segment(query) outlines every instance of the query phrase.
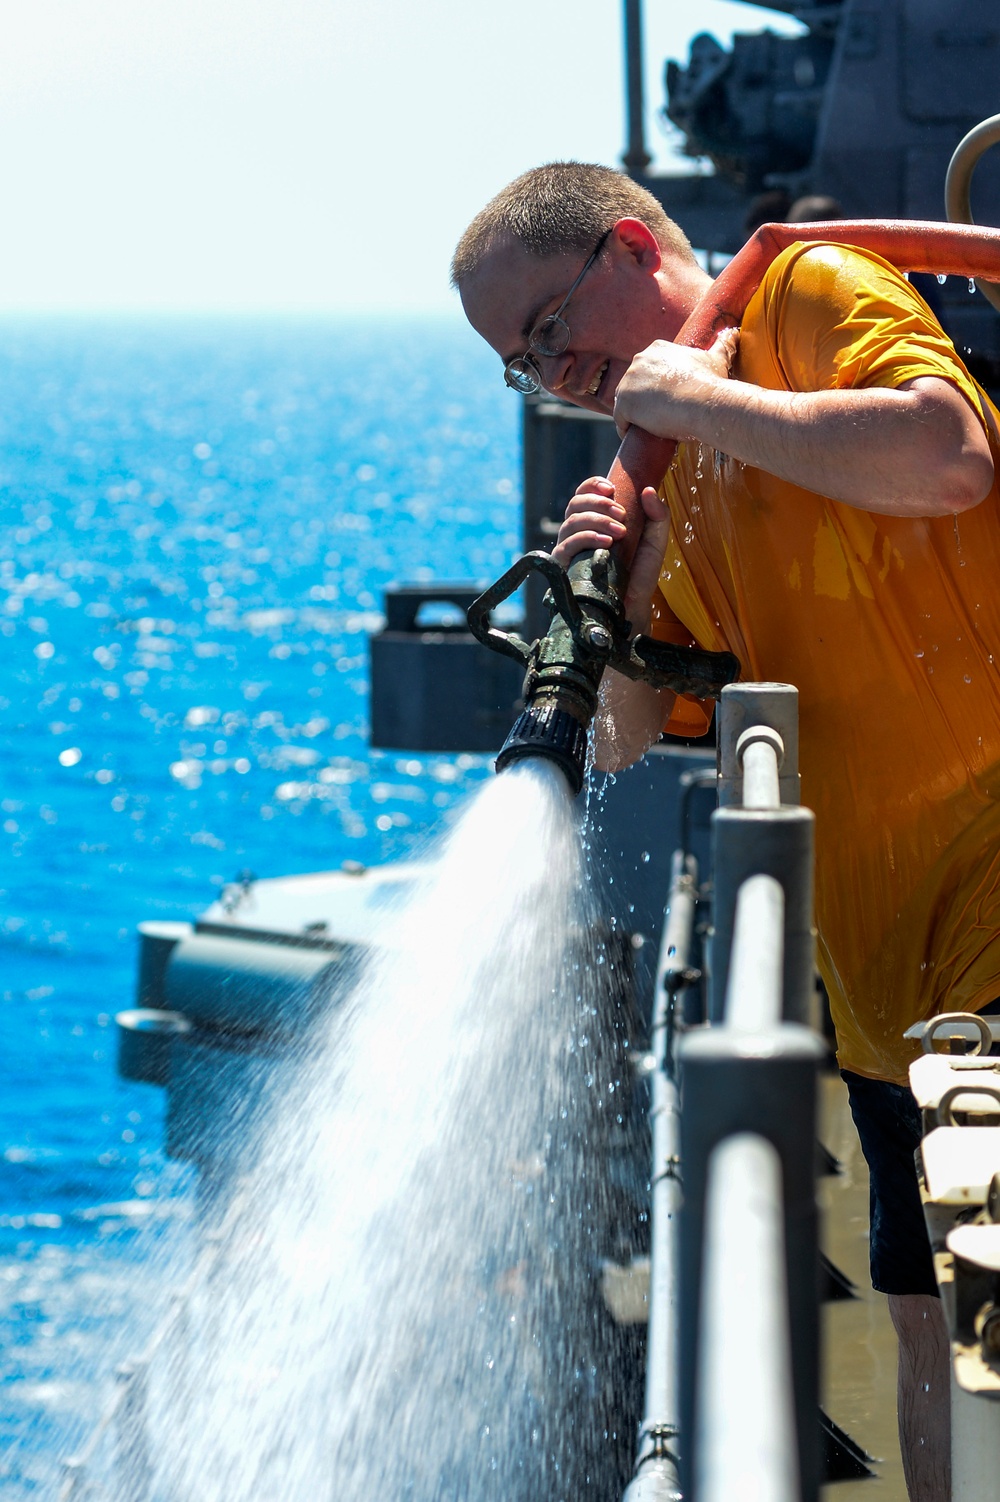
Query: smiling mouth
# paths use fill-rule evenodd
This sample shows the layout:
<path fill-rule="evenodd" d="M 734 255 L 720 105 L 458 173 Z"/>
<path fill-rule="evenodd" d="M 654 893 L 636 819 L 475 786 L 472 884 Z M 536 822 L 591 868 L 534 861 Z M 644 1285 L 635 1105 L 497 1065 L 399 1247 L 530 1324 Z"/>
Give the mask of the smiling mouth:
<path fill-rule="evenodd" d="M 587 388 L 585 394 L 591 397 L 596 397 L 597 392 L 610 364 L 610 360 L 606 360 L 598 369 Z"/>

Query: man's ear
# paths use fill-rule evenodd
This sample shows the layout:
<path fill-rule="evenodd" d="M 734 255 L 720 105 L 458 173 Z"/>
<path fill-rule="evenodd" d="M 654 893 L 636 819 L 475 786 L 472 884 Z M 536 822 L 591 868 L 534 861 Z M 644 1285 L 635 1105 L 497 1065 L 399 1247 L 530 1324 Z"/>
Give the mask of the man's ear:
<path fill-rule="evenodd" d="M 648 273 L 656 273 L 662 265 L 662 253 L 654 234 L 644 222 L 635 218 L 621 218 L 612 228 L 609 243 L 618 254 L 634 262 L 636 266 Z"/>

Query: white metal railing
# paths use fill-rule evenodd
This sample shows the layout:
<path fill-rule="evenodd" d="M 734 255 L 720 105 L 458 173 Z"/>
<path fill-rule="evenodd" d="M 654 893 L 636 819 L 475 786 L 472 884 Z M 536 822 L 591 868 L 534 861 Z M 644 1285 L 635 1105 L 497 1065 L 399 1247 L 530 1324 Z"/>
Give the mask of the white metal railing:
<path fill-rule="evenodd" d="M 774 1145 L 761 1136 L 747 1133 L 730 1136 L 714 1148 L 709 1166 L 700 1342 L 698 1428 L 695 1439 L 696 1492 L 699 1502 L 799 1502 L 800 1492 L 792 1388 L 781 1163 Z"/>
<path fill-rule="evenodd" d="M 713 818 L 714 874 L 713 935 L 709 953 L 708 1026 L 682 1030 L 674 1016 L 675 998 L 687 983 L 697 888 L 689 856 L 677 853 L 658 970 L 653 1032 L 651 1280 L 645 1411 L 636 1468 L 625 1502 L 667 1502 L 682 1495 L 698 1502 L 815 1502 L 818 1490 L 818 1258 L 815 1189 L 815 1076 L 824 1046 L 803 1023 L 811 1016 L 814 980 L 812 921 L 812 814 L 798 806 L 796 692 L 786 685 L 741 685 L 724 690 L 720 712 L 720 809 Z"/>
<path fill-rule="evenodd" d="M 773 1028 L 782 1021 L 782 993 L 784 894 L 781 884 L 772 876 L 761 874 L 747 879 L 738 891 L 725 1026 L 751 1032 Z"/>

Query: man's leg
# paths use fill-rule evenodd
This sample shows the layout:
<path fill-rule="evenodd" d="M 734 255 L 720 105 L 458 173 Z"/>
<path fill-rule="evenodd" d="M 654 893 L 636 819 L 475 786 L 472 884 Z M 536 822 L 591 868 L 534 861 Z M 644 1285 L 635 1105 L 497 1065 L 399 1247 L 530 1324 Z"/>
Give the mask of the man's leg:
<path fill-rule="evenodd" d="M 842 1071 L 849 1093 L 852 1112 L 870 1172 L 870 1251 L 873 1288 L 888 1295 L 889 1310 L 899 1341 L 897 1394 L 899 1431 L 903 1465 L 911 1502 L 950 1502 L 950 1408 L 949 1349 L 917 1183 L 914 1156 L 921 1137 L 920 1112 L 908 1088 Z"/>
<path fill-rule="evenodd" d="M 949 1502 L 951 1491 L 950 1436 L 950 1344 L 939 1298 L 923 1294 L 888 1294 L 888 1307 L 899 1341 L 897 1392 L 899 1436 L 905 1480 L 911 1502 Z"/>

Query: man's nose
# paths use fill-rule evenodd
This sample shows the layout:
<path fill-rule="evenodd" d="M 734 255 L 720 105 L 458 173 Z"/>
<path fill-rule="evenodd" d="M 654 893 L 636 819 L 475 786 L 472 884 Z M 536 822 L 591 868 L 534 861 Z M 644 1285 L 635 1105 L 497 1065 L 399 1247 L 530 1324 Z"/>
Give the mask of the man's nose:
<path fill-rule="evenodd" d="M 570 349 L 556 355 L 547 355 L 539 354 L 535 355 L 544 388 L 552 394 L 558 394 L 566 384 L 573 366 L 574 357 Z"/>

